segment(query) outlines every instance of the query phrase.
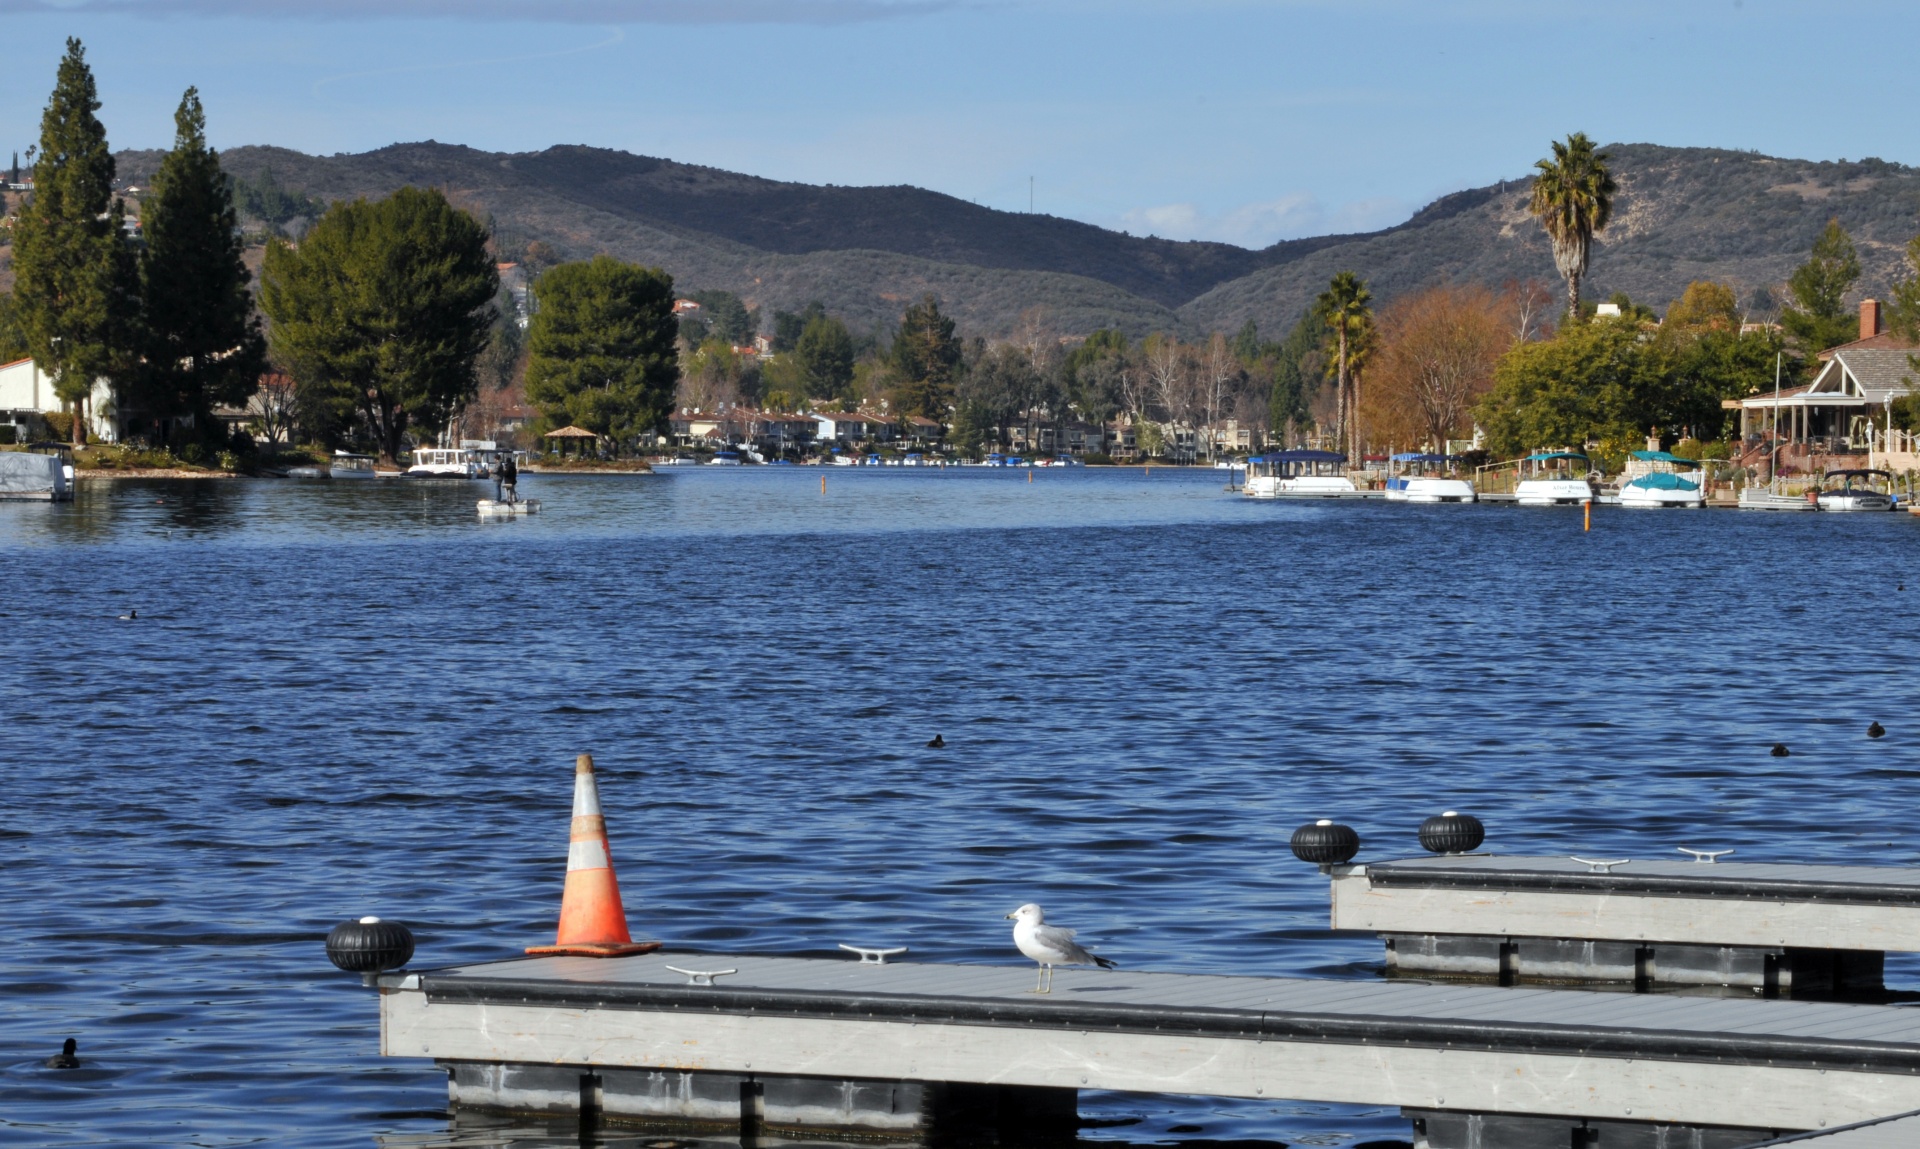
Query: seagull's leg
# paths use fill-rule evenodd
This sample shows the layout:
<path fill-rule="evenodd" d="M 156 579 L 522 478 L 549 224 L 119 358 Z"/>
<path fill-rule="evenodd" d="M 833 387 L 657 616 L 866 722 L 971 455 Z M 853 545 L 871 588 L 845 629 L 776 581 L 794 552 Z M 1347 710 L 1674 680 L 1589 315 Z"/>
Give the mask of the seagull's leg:
<path fill-rule="evenodd" d="M 1032 991 L 1029 991 L 1037 994 L 1043 992 L 1041 988 L 1045 967 L 1043 963 L 1036 963 L 1036 984 Z"/>

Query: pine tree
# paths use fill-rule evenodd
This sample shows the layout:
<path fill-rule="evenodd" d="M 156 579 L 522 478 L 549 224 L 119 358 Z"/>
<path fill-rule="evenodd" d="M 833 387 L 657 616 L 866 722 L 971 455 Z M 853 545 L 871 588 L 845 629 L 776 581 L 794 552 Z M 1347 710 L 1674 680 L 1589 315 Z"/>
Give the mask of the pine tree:
<path fill-rule="evenodd" d="M 109 211 L 115 165 L 102 125 L 95 115 L 101 104 L 80 40 L 69 37 L 54 91 L 44 112 L 34 176 L 35 192 L 21 213 L 15 231 L 16 298 L 29 349 L 41 368 L 54 378 L 55 391 L 73 413 L 73 443 L 85 445 L 87 404 L 96 378 L 116 376 L 129 360 L 131 326 L 137 312 L 129 244 L 123 237 L 123 209 L 115 202 Z"/>
<path fill-rule="evenodd" d="M 160 164 L 144 214 L 146 248 L 139 267 L 144 309 L 145 358 L 132 404 L 144 417 L 158 420 L 192 416 L 203 433 L 210 427 L 213 406 L 243 404 L 253 392 L 265 362 L 264 341 L 254 318 L 231 191 L 216 152 L 206 145 L 204 112 L 196 89 L 188 88 L 176 113 L 176 141 Z"/>
<path fill-rule="evenodd" d="M 899 332 L 893 343 L 892 358 L 901 379 L 894 396 L 900 413 L 921 415 L 930 419 L 945 420 L 954 390 L 955 375 L 961 359 L 961 343 L 955 336 L 955 322 L 941 312 L 936 297 L 930 293 L 905 310 Z"/>

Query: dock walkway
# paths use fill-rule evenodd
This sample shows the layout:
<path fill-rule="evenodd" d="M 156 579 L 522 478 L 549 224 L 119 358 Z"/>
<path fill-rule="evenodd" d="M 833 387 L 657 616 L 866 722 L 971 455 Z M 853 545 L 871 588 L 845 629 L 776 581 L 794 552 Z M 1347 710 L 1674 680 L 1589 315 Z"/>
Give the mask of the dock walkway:
<path fill-rule="evenodd" d="M 578 1067 L 869 1081 L 911 1081 L 1168 1093 L 1402 1106 L 1410 1111 L 1530 1115 L 1755 1131 L 1742 1145 L 1782 1132 L 1818 1130 L 1920 1108 L 1920 1012 L 1887 1006 L 1409 983 L 1062 969 L 1053 995 L 1032 994 L 1033 968 L 679 953 L 617 959 L 535 958 L 382 977 L 382 1052 L 462 1063 Z M 695 986 L 681 970 L 735 971 Z"/>

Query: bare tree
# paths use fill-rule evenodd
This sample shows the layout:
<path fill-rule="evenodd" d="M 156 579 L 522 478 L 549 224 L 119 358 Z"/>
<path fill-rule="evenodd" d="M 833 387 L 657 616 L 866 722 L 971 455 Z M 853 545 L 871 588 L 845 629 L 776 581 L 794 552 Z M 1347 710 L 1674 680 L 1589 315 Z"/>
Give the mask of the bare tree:
<path fill-rule="evenodd" d="M 1547 323 L 1555 300 L 1552 291 L 1537 279 L 1518 283 L 1509 283 L 1504 292 L 1514 303 L 1515 324 L 1513 332 L 1513 343 L 1524 343 L 1547 335 Z"/>
<path fill-rule="evenodd" d="M 1224 333 L 1215 332 L 1210 339 L 1200 365 L 1199 406 L 1209 461 L 1215 456 L 1218 436 L 1218 427 L 1223 415 L 1231 406 L 1234 390 L 1244 372 Z"/>
<path fill-rule="evenodd" d="M 1381 316 L 1379 347 L 1369 374 L 1369 424 L 1409 445 L 1444 451 L 1447 439 L 1467 426 L 1473 404 L 1491 387 L 1494 367 L 1510 343 L 1512 302 L 1478 286 L 1439 286 L 1397 299 Z"/>
<path fill-rule="evenodd" d="M 297 385 L 291 376 L 276 372 L 261 376 L 258 388 L 249 402 L 248 410 L 261 434 L 269 443 L 292 443 L 298 411 Z"/>

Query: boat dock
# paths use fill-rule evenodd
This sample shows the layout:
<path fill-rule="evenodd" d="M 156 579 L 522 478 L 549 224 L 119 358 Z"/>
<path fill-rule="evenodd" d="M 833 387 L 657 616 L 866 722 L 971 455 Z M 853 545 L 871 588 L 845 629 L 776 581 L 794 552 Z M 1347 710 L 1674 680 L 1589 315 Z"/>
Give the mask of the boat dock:
<path fill-rule="evenodd" d="M 492 1109 L 756 1132 L 766 1129 L 832 1130 L 913 1140 L 952 1120 L 1066 1121 L 1079 1088 L 1401 1106 L 1431 1149 L 1460 1149 L 1547 1143 L 1612 1145 L 1619 1136 L 1582 1142 L 1580 1130 L 1683 1128 L 1693 1140 L 1663 1143 L 1738 1146 L 1920 1109 L 1920 1012 L 1878 1005 L 1368 981 L 1061 969 L 1052 995 L 1032 994 L 1032 968 L 661 952 L 619 959 L 533 958 L 379 977 L 383 1054 L 438 1059 L 448 1068 L 454 1103 Z"/>
<path fill-rule="evenodd" d="M 1767 864 L 1645 859 L 1447 855 L 1330 867 L 1332 926 L 1377 932 L 1385 937 L 1389 972 L 1419 976 L 1491 977 L 1508 984 L 1530 980 L 1746 987 L 1769 994 L 1870 992 L 1880 989 L 1885 952 L 1920 952 L 1920 871 L 1897 867 Z"/>

